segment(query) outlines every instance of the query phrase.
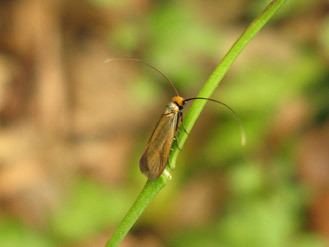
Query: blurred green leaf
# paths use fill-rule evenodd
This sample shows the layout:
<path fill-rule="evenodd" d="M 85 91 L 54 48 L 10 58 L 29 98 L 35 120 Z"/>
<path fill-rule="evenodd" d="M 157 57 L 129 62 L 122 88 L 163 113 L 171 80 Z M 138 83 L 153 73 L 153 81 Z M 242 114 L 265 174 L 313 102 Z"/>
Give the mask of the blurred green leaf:
<path fill-rule="evenodd" d="M 41 233 L 29 228 L 13 220 L 6 219 L 8 220 L 1 219 L 3 220 L 0 224 L 0 246 L 3 247 L 29 246 L 38 247 L 51 247 L 56 245 L 52 241 Z"/>
<path fill-rule="evenodd" d="M 143 24 L 138 23 L 134 23 L 128 22 L 130 23 L 121 23 L 114 26 L 114 30 L 110 33 L 109 34 L 109 42 L 119 49 L 128 54 L 130 54 L 133 50 L 137 48 L 139 44 L 139 42 L 142 36 L 142 29 L 139 27 Z"/>
<path fill-rule="evenodd" d="M 287 60 L 280 62 L 280 59 L 260 57 L 241 67 L 240 71 L 232 76 L 230 84 L 223 93 L 223 101 L 229 104 L 239 112 L 245 111 L 249 114 L 253 114 L 257 118 L 257 114 L 261 114 L 272 115 L 275 108 L 279 103 L 288 98 L 301 93 L 306 86 L 312 83 L 313 79 L 318 77 L 319 73 L 323 73 L 324 69 L 319 58 L 309 56 L 313 55 L 303 51 L 296 51 L 295 56 Z"/>
<path fill-rule="evenodd" d="M 135 82 L 132 84 L 130 92 L 132 99 L 136 100 L 136 103 L 142 107 L 146 105 L 148 105 L 153 104 L 156 99 L 157 95 L 159 95 L 163 93 L 160 87 L 160 82 L 155 79 L 152 79 L 146 76 L 142 76 L 144 77 L 140 77 L 136 78 Z"/>
<path fill-rule="evenodd" d="M 96 6 L 102 7 L 106 7 L 119 8 L 126 6 L 128 3 L 129 5 L 129 0 L 119 0 L 121 1 L 113 0 L 88 0 L 88 1 Z"/>
<path fill-rule="evenodd" d="M 286 198 L 281 195 L 273 194 L 267 198 L 262 197 L 258 200 L 254 198 L 248 201 L 245 200 L 237 201 L 235 205 L 230 208 L 230 213 L 220 221 L 218 230 L 222 237 L 224 246 L 273 246 L 286 246 L 289 241 L 289 239 L 296 229 L 295 217 L 289 210 L 290 205 Z"/>
<path fill-rule="evenodd" d="M 192 229 L 186 230 L 175 235 L 167 244 L 167 246 L 178 247 L 183 247 L 187 246 L 192 247 L 210 247 L 219 246 L 218 244 L 218 240 L 216 236 L 217 235 L 213 228 L 201 227 L 197 228 L 199 229 Z"/>
<path fill-rule="evenodd" d="M 319 40 L 321 44 L 327 52 L 328 55 L 329 53 L 329 18 L 326 18 L 323 22 L 321 26 L 321 32 L 319 32 Z"/>
<path fill-rule="evenodd" d="M 297 239 L 294 245 L 291 246 L 296 247 L 325 247 L 328 245 L 326 245 L 324 240 L 317 236 L 312 236 L 311 234 L 307 234 L 309 235 L 302 236 Z"/>
<path fill-rule="evenodd" d="M 237 166 L 232 169 L 230 169 L 231 175 L 231 188 L 234 192 L 235 194 L 239 194 L 239 196 L 250 196 L 256 193 L 259 193 L 261 188 L 262 189 L 264 185 L 263 180 L 263 174 L 262 174 L 260 169 L 253 164 L 251 163 L 249 164 L 245 164 L 242 166 Z"/>
<path fill-rule="evenodd" d="M 174 4 L 166 4 L 159 6 L 157 10 L 150 16 L 150 32 L 151 46 L 148 52 L 148 60 L 152 61 L 174 80 L 176 85 L 187 83 L 194 81 L 202 80 L 199 57 L 203 56 L 214 56 L 218 52 L 218 48 L 220 44 L 220 38 L 215 31 L 208 26 L 202 25 L 202 21 L 198 18 L 188 6 L 182 2 L 177 2 Z"/>
<path fill-rule="evenodd" d="M 72 241 L 85 238 L 102 230 L 111 225 L 119 221 L 127 208 L 128 203 L 130 202 L 127 195 L 121 191 L 109 189 L 89 181 L 80 181 L 72 193 L 72 195 L 63 206 L 53 217 L 51 223 L 54 234 L 65 241 Z"/>

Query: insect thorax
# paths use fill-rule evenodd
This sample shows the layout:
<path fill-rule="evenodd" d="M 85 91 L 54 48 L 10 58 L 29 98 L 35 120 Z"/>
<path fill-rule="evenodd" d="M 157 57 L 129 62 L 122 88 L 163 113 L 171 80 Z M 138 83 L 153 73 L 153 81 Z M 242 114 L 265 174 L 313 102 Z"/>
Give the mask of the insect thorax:
<path fill-rule="evenodd" d="M 175 113 L 179 112 L 179 108 L 174 102 L 170 102 L 167 106 L 167 111 L 170 112 Z"/>

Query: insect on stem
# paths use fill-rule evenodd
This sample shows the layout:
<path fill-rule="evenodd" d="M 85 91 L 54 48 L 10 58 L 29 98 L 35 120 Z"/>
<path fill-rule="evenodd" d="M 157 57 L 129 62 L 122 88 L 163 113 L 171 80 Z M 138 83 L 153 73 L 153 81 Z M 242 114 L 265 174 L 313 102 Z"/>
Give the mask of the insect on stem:
<path fill-rule="evenodd" d="M 140 169 L 150 180 L 158 178 L 163 172 L 168 162 L 169 156 L 176 134 L 178 130 L 178 126 L 182 123 L 184 106 L 188 102 L 194 100 L 208 100 L 222 105 L 228 109 L 233 115 L 239 124 L 241 137 L 241 144 L 245 146 L 246 138 L 244 129 L 240 119 L 234 110 L 223 102 L 214 99 L 201 97 L 194 97 L 186 99 L 180 96 L 177 90 L 171 80 L 167 76 L 154 66 L 136 58 L 113 58 L 105 60 L 106 63 L 121 61 L 135 62 L 143 64 L 151 68 L 160 74 L 164 78 L 166 79 L 173 89 L 176 95 L 172 99 L 166 107 L 149 139 L 143 154 L 140 159 Z M 188 134 L 187 130 L 182 126 L 183 130 Z"/>

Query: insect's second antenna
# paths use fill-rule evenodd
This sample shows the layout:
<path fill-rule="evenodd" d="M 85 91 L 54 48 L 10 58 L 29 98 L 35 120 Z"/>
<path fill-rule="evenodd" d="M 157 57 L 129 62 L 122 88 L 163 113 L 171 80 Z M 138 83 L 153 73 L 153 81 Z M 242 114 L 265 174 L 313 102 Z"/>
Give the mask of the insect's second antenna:
<path fill-rule="evenodd" d="M 176 95 L 179 96 L 179 94 L 172 81 L 162 72 L 159 69 L 152 65 L 140 59 L 134 58 L 109 58 L 104 61 L 104 63 L 117 62 L 124 61 L 140 63 L 145 65 L 149 67 L 160 74 L 165 80 L 169 82 L 169 83 L 173 89 Z"/>
<path fill-rule="evenodd" d="M 241 140 L 241 144 L 243 147 L 246 143 L 246 137 L 245 130 L 241 121 L 241 120 L 235 111 L 230 107 L 226 104 L 220 101 L 214 99 L 201 97 L 192 97 L 194 98 L 189 98 L 184 100 L 184 102 L 186 102 L 192 100 L 206 100 L 214 102 L 219 104 L 225 107 L 232 113 L 234 117 L 237 121 L 239 125 L 240 129 Z"/>

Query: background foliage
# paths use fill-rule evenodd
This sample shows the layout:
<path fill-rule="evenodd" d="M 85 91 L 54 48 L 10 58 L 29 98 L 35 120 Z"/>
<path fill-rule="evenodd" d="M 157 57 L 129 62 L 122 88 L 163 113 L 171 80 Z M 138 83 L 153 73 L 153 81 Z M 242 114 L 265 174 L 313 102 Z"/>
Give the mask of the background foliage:
<path fill-rule="evenodd" d="M 227 1 L 196 0 L 172 1 L 126 0 L 43 1 L 39 0 L 4 1 L 0 3 L 0 147 L 0 246 L 102 246 L 135 198 L 146 179 L 138 172 L 138 159 L 158 117 L 173 93 L 169 86 L 159 75 L 137 64 L 126 63 L 104 64 L 105 59 L 111 57 L 133 57 L 140 58 L 156 66 L 173 80 L 182 96 L 192 97 L 226 51 L 254 16 L 261 11 L 268 1 Z M 329 133 L 328 108 L 329 88 L 328 84 L 329 34 L 328 3 L 324 0 L 291 0 L 245 50 L 226 77 L 214 97 L 230 105 L 238 113 L 246 128 L 248 140 L 247 146 L 240 147 L 238 127 L 232 116 L 223 109 L 210 104 L 190 136 L 178 160 L 172 181 L 145 213 L 124 242 L 124 246 L 267 246 L 287 246 L 310 247 L 327 246 L 329 242 Z"/>

